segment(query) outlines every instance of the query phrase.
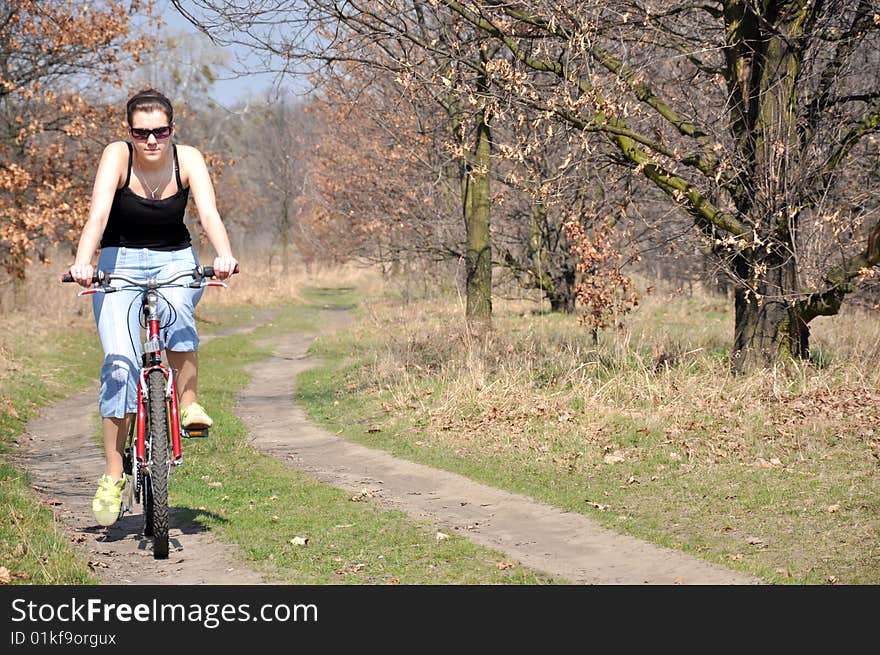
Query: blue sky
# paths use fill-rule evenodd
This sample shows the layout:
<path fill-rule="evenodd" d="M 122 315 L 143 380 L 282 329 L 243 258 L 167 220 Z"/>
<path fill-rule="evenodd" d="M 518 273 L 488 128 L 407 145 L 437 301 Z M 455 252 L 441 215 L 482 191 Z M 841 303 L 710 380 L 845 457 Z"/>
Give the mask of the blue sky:
<path fill-rule="evenodd" d="M 223 104 L 228 105 L 252 95 L 261 95 L 271 88 L 275 77 L 271 74 L 263 74 L 251 73 L 243 77 L 236 77 L 221 67 L 213 67 L 213 71 L 219 78 L 212 91 L 212 96 Z M 203 39 L 206 47 L 209 42 L 198 30 L 175 10 L 171 4 L 165 0 L 160 0 L 155 7 L 157 11 L 166 25 L 165 29 L 169 32 L 184 33 L 193 35 Z M 252 56 L 245 48 L 235 47 L 226 52 L 226 56 L 231 60 L 237 59 L 245 61 L 253 60 Z"/>

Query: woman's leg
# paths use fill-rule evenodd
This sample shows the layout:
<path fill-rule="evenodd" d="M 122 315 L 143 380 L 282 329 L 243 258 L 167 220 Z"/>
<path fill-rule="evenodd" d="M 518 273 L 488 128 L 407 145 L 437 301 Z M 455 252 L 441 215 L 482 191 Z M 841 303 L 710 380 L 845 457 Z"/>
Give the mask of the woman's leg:
<path fill-rule="evenodd" d="M 105 474 L 116 480 L 122 479 L 122 459 L 129 426 L 137 407 L 137 379 L 140 368 L 140 335 L 139 318 L 140 314 L 139 293 L 126 290 L 105 294 L 100 293 L 93 296 L 93 308 L 100 338 L 105 357 L 101 371 L 99 405 L 102 417 L 105 454 Z M 137 251 L 123 248 L 107 248 L 99 256 L 98 268 L 140 276 L 140 263 Z"/>
<path fill-rule="evenodd" d="M 198 351 L 185 352 L 166 350 L 169 363 L 176 372 L 176 386 L 178 393 L 178 401 L 181 408 L 186 407 L 197 402 L 198 364 Z"/>
<path fill-rule="evenodd" d="M 198 352 L 199 340 L 195 319 L 195 308 L 203 293 L 202 288 L 177 287 L 163 290 L 164 301 L 158 305 L 163 325 L 167 325 L 166 334 L 166 352 L 169 364 L 175 371 L 179 406 L 184 424 L 189 424 L 188 419 L 192 416 L 199 418 L 193 424 L 210 426 L 211 421 L 202 408 L 197 406 L 198 367 L 199 363 Z M 198 265 L 194 251 L 190 248 L 166 253 L 152 253 L 156 261 L 162 261 L 161 276 L 166 276 L 184 270 L 189 270 Z M 193 415 L 186 410 L 195 404 L 199 411 Z"/>
<path fill-rule="evenodd" d="M 127 414 L 124 418 L 107 417 L 103 418 L 103 427 L 105 458 L 105 474 L 116 480 L 121 479 L 123 474 L 123 456 L 130 424 L 135 414 Z"/>

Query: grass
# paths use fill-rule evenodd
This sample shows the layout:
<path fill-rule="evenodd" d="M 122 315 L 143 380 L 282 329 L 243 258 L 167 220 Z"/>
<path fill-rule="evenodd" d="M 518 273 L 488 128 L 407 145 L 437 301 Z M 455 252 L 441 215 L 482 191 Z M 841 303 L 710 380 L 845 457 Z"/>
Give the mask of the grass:
<path fill-rule="evenodd" d="M 493 334 L 479 338 L 464 331 L 461 307 L 440 298 L 404 304 L 390 296 L 366 305 L 357 328 L 319 340 L 313 350 L 325 364 L 304 374 L 298 391 L 312 418 L 349 439 L 530 496 L 591 517 L 616 530 L 688 552 L 775 583 L 812 584 L 875 584 L 880 581 L 880 560 L 876 537 L 880 530 L 880 498 L 877 493 L 877 460 L 880 450 L 874 431 L 880 417 L 877 376 L 862 366 L 877 349 L 877 330 L 865 316 L 840 317 L 830 331 L 818 326 L 814 333 L 824 364 L 731 378 L 721 353 L 732 330 L 730 308 L 710 295 L 679 296 L 667 290 L 631 317 L 626 333 L 606 334 L 594 349 L 572 317 L 543 316 L 517 306 L 497 307 Z"/>

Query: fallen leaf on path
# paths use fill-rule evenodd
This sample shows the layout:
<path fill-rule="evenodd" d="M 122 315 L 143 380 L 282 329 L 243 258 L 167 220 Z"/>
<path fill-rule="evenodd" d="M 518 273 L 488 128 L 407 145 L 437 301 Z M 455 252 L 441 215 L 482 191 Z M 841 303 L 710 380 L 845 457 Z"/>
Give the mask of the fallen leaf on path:
<path fill-rule="evenodd" d="M 351 497 L 351 500 L 357 502 L 365 500 L 365 499 L 374 497 L 381 492 L 378 490 L 371 490 L 364 488 L 357 494 Z"/>
<path fill-rule="evenodd" d="M 59 506 L 63 504 L 60 500 L 56 498 L 53 498 L 47 501 L 46 500 L 46 504 L 52 506 Z"/>

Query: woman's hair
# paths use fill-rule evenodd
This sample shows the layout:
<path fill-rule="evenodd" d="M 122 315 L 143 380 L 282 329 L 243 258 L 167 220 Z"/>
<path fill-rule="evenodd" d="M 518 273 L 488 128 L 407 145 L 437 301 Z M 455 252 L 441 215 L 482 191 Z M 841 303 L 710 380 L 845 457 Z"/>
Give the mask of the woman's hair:
<path fill-rule="evenodd" d="M 132 121 L 132 116 L 135 111 L 142 111 L 149 112 L 159 110 L 164 112 L 168 118 L 169 124 L 173 122 L 173 108 L 171 102 L 165 95 L 154 89 L 148 88 L 137 93 L 129 99 L 126 106 L 127 120 L 130 126 Z"/>

